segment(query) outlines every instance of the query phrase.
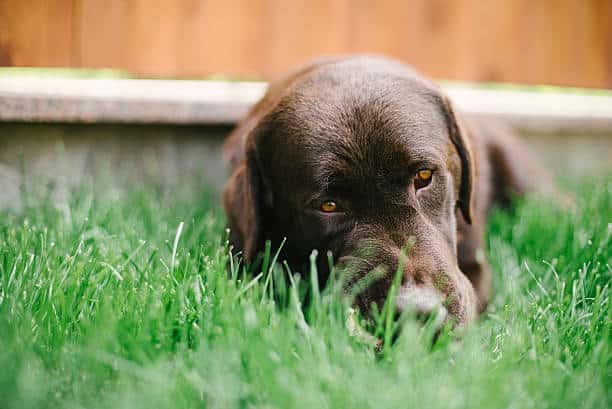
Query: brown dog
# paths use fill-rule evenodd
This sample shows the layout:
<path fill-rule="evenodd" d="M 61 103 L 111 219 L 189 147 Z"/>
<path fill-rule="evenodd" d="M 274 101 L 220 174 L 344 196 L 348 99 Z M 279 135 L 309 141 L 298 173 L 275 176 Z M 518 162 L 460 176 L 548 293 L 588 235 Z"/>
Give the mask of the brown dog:
<path fill-rule="evenodd" d="M 356 303 L 366 313 L 374 302 L 380 307 L 386 299 L 396 271 L 402 269 L 402 281 L 396 305 L 400 310 L 410 308 L 425 316 L 435 310 L 444 310 L 455 324 L 465 325 L 484 309 L 489 299 L 491 276 L 483 251 L 483 236 L 488 210 L 495 204 L 506 204 L 513 193 L 521 193 L 531 188 L 537 166 L 527 162 L 525 151 L 511 134 L 495 124 L 464 122 L 438 88 L 398 62 L 378 57 L 355 57 L 319 61 L 270 86 L 268 92 L 228 138 L 224 152 L 233 172 L 224 192 L 224 203 L 234 247 L 242 252 L 246 261 L 253 261 L 268 239 L 277 247 L 286 238 L 282 256 L 294 270 L 305 271 L 313 248 L 323 255 L 331 252 L 335 264 L 353 272 L 348 284 L 362 283 L 375 269 L 378 276 L 357 295 Z M 326 257 L 319 257 L 318 266 L 322 281 L 326 280 L 329 269 Z"/>

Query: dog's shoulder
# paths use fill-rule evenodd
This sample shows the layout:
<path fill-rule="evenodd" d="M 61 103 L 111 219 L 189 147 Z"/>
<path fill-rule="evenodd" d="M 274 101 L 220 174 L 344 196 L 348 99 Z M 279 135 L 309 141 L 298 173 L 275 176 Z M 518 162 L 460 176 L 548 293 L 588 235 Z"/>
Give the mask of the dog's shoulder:
<path fill-rule="evenodd" d="M 490 198 L 491 204 L 508 205 L 514 196 L 534 192 L 549 194 L 554 192 L 554 185 L 551 175 L 542 163 L 531 153 L 523 139 L 505 122 L 494 119 L 470 119 L 469 124 L 471 137 L 477 150 L 480 183 L 487 185 L 487 194 Z"/>

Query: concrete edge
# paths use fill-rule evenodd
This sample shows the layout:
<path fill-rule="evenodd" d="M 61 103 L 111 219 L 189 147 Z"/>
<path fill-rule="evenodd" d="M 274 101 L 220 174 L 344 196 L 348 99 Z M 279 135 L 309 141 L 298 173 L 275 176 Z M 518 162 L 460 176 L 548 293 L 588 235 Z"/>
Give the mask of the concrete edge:
<path fill-rule="evenodd" d="M 265 92 L 268 84 L 260 82 L 197 81 L 118 79 L 52 79 L 6 78 L 0 80 L 0 121 L 81 123 L 194 124 L 235 124 Z M 612 97 L 603 95 L 592 95 L 552 92 L 536 92 L 525 90 L 492 89 L 451 85 L 441 86 L 460 111 L 470 116 L 504 119 L 512 125 L 525 131 L 542 132 L 612 132 Z"/>

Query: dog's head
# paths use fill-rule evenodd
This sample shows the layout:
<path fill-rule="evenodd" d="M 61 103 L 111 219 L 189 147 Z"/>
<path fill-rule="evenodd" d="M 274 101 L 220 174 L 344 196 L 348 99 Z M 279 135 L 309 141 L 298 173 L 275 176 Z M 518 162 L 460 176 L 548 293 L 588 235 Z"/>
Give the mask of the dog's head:
<path fill-rule="evenodd" d="M 474 166 L 469 142 L 448 101 L 435 87 L 399 63 L 375 58 L 359 58 L 327 63 L 302 73 L 268 99 L 267 107 L 251 117 L 248 131 L 244 139 L 244 155 L 236 166 L 226 188 L 224 200 L 235 245 L 242 249 L 247 260 L 252 259 L 269 239 L 276 246 L 286 237 L 283 256 L 294 269 L 303 270 L 313 249 L 324 255 L 330 252 L 337 267 L 348 273 L 347 289 L 369 282 L 357 295 L 357 305 L 367 312 L 374 302 L 380 307 L 385 300 L 397 271 L 401 270 L 401 287 L 396 304 L 400 310 L 409 307 L 425 315 L 438 308 L 445 309 L 456 323 L 465 324 L 474 317 L 477 303 L 472 285 L 459 269 L 457 259 L 456 217 L 459 213 L 470 223 Z M 328 270 L 326 257 L 319 257 L 319 271 L 323 278 Z"/>

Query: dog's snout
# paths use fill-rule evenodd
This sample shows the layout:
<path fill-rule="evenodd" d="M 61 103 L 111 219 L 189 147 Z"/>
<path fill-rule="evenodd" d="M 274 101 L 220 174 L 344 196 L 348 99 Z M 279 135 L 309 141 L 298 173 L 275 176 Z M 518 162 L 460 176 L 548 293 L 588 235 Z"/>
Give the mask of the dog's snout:
<path fill-rule="evenodd" d="M 453 327 L 465 325 L 475 317 L 473 287 L 457 266 L 453 265 L 452 260 L 441 254 L 428 255 L 417 244 L 413 252 L 405 254 L 397 247 L 390 245 L 380 245 L 381 241 L 370 240 L 368 248 L 343 252 L 336 260 L 335 266 L 343 280 L 343 285 L 348 294 L 355 297 L 354 302 L 361 310 L 367 314 L 373 311 L 373 305 L 380 309 L 387 301 L 394 303 L 396 319 L 403 315 L 411 316 L 437 330 L 448 324 Z M 398 292 L 390 292 L 397 273 L 401 273 L 401 283 Z M 392 293 L 394 299 L 388 299 Z"/>
<path fill-rule="evenodd" d="M 398 313 L 402 313 L 406 312 L 415 314 L 418 319 L 425 321 L 433 320 L 433 324 L 435 328 L 440 328 L 446 321 L 449 313 L 443 304 L 443 300 L 439 293 L 434 289 L 429 287 L 412 285 L 402 287 L 397 295 L 396 305 Z"/>

